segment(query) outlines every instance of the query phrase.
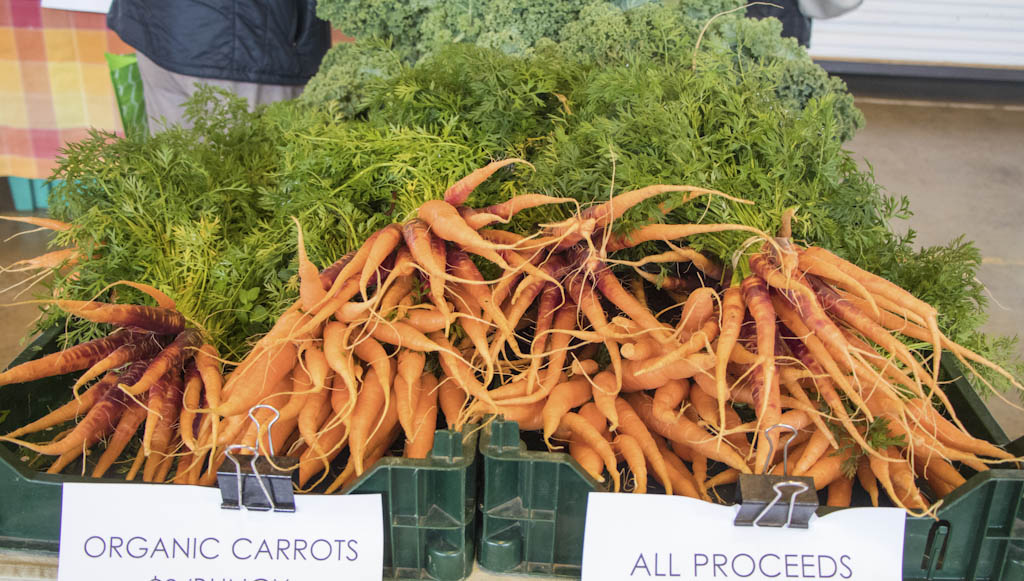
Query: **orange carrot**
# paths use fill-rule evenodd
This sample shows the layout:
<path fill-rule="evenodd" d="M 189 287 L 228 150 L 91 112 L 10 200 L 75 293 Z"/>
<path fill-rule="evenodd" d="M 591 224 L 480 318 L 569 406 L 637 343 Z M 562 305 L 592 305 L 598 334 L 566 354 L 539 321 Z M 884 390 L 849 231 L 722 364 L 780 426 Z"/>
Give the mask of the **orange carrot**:
<path fill-rule="evenodd" d="M 330 403 L 330 394 L 326 391 L 316 392 L 309 390 L 297 415 L 297 428 L 304 442 L 309 446 L 310 454 L 316 458 L 320 458 L 327 455 L 330 451 L 321 447 L 320 437 L 322 429 L 333 427 L 333 423 L 343 423 L 337 414 L 332 414 L 333 409 Z M 303 370 L 297 367 L 295 373 L 297 380 L 301 382 L 306 374 Z M 325 418 L 333 416 L 333 419 L 325 426 Z"/>
<path fill-rule="evenodd" d="M 445 329 L 445 315 L 435 308 L 428 309 L 414 309 L 407 312 L 406 316 L 402 321 L 416 329 L 422 333 L 426 334 Z"/>
<path fill-rule="evenodd" d="M 318 425 L 326 425 L 327 427 L 315 432 L 313 441 L 305 441 L 308 446 L 300 456 L 299 463 L 299 474 L 298 483 L 300 487 L 305 487 L 311 478 L 321 471 L 325 473 L 329 468 L 330 463 L 340 452 L 347 441 L 348 427 L 345 422 L 328 420 L 331 410 L 326 406 L 321 406 L 310 423 Z"/>
<path fill-rule="evenodd" d="M 423 375 L 426 358 L 421 352 L 404 349 L 399 349 L 397 357 L 397 372 L 395 380 L 395 402 L 400 424 L 407 437 L 415 433 L 415 425 L 414 418 L 418 409 L 418 397 L 421 391 L 420 381 Z"/>
<path fill-rule="evenodd" d="M 477 230 L 498 221 L 506 223 L 519 212 L 527 209 L 547 205 L 574 202 L 573 198 L 564 198 L 554 197 L 538 194 L 522 194 L 513 197 L 504 202 L 478 209 L 463 207 L 458 208 L 460 214 L 471 228 Z"/>
<path fill-rule="evenodd" d="M 729 355 L 737 344 L 746 310 L 742 289 L 734 284 L 724 291 L 722 298 L 720 333 L 717 348 L 717 357 L 715 367 L 716 393 L 719 409 L 719 425 L 726 426 L 726 407 L 728 399 L 729 386 L 726 380 L 726 370 L 730 359 Z"/>
<path fill-rule="evenodd" d="M 567 431 L 595 450 L 602 458 L 613 481 L 613 491 L 617 492 L 620 488 L 619 476 L 615 455 L 609 442 L 588 421 L 578 414 L 570 412 L 562 416 L 561 428 Z"/>
<path fill-rule="evenodd" d="M 853 478 L 842 476 L 828 485 L 827 500 L 826 506 L 835 507 L 849 507 L 851 502 L 853 483 Z"/>
<path fill-rule="evenodd" d="M 592 390 L 593 400 L 597 407 L 609 421 L 609 429 L 614 432 L 619 426 L 618 411 L 616 401 L 621 389 L 621 384 L 617 383 L 614 374 L 608 371 L 602 371 L 594 376 L 592 380 L 593 387 Z"/>
<path fill-rule="evenodd" d="M 320 273 L 317 268 L 308 258 L 305 246 L 302 228 L 297 218 L 293 216 L 292 221 L 296 224 L 297 234 L 298 264 L 298 272 L 300 279 L 300 300 L 305 310 L 310 311 L 323 300 L 327 293 L 320 280 Z"/>
<path fill-rule="evenodd" d="M 750 232 L 765 238 L 770 238 L 767 234 L 755 228 L 739 224 L 649 224 L 622 235 L 612 236 L 605 247 L 608 253 L 634 247 L 644 242 L 655 240 L 665 241 L 705 234 L 729 231 L 741 231 Z"/>
<path fill-rule="evenodd" d="M 199 406 L 203 388 L 202 379 L 194 363 L 190 362 L 186 367 L 184 375 L 184 389 L 182 401 L 182 408 L 179 421 L 179 432 L 182 443 L 190 450 L 196 450 L 194 427 L 196 412 Z"/>
<path fill-rule="evenodd" d="M 952 423 L 947 420 L 926 400 L 918 398 L 907 401 L 905 405 L 912 416 L 916 418 L 923 430 L 930 434 L 934 434 L 939 441 L 948 446 L 964 451 L 980 455 L 1009 460 L 1014 456 L 986 441 L 974 437 L 957 429 Z"/>
<path fill-rule="evenodd" d="M 379 370 L 371 366 L 366 376 L 349 420 L 349 445 L 355 464 L 356 474 L 362 474 L 364 470 L 363 462 L 367 449 L 367 443 L 379 421 L 387 412 L 388 404 L 388 398 Z"/>
<path fill-rule="evenodd" d="M 222 392 L 223 396 L 221 404 L 213 408 L 214 413 L 224 416 L 232 416 L 244 413 L 256 403 L 261 386 L 275 385 L 287 376 L 296 363 L 297 355 L 297 348 L 295 343 L 282 337 L 291 330 L 291 325 L 299 325 L 306 319 L 297 313 L 293 316 L 289 313 L 281 317 L 273 329 L 259 341 L 241 363 L 226 378 Z"/>
<path fill-rule="evenodd" d="M 472 172 L 448 187 L 444 194 L 444 201 L 454 206 L 459 206 L 463 204 L 471 193 L 482 183 L 490 177 L 497 171 L 502 168 L 515 163 L 522 163 L 532 168 L 532 164 L 522 159 L 516 158 L 508 158 L 506 159 L 492 162 L 487 165 Z"/>
<path fill-rule="evenodd" d="M 714 320 L 708 320 L 702 326 L 700 330 L 694 333 L 684 342 L 668 352 L 643 361 L 643 365 L 636 370 L 636 374 L 642 375 L 656 371 L 670 365 L 678 359 L 687 357 L 710 345 L 713 340 L 717 337 L 719 330 L 718 322 Z"/>
<path fill-rule="evenodd" d="M 640 374 L 636 371 L 641 368 L 645 362 L 639 361 L 624 361 L 622 367 L 623 377 L 622 382 L 623 390 L 631 392 L 649 389 L 655 389 L 672 379 L 688 379 L 715 366 L 716 360 L 714 355 L 703 353 L 697 353 L 649 373 Z"/>
<path fill-rule="evenodd" d="M 464 360 L 454 355 L 454 351 L 447 338 L 438 331 L 429 336 L 445 350 L 439 352 L 441 365 L 446 375 L 454 381 L 457 386 L 465 391 L 467 395 L 474 397 L 489 405 L 494 405 L 495 403 L 483 385 L 476 379 L 472 371 Z M 451 420 L 446 413 L 446 419 Z"/>
<path fill-rule="evenodd" d="M 377 340 L 410 350 L 425 352 L 433 352 L 441 350 L 442 348 L 412 326 L 400 321 L 379 321 L 373 325 L 371 335 Z"/>
<path fill-rule="evenodd" d="M 0 216 L 0 220 L 19 222 L 30 224 L 38 227 L 55 231 L 67 231 L 73 228 L 71 224 L 53 219 L 34 216 Z"/>
<path fill-rule="evenodd" d="M 856 474 L 858 481 L 863 489 L 868 493 L 872 506 L 878 507 L 878 490 L 877 481 L 871 469 L 869 460 L 867 456 L 862 456 L 859 461 Z"/>
<path fill-rule="evenodd" d="M 627 435 L 634 438 L 641 450 L 642 454 L 651 465 L 654 472 L 663 483 L 667 494 L 673 494 L 672 480 L 668 472 L 665 461 L 657 446 L 656 442 L 642 420 L 625 400 L 617 397 L 615 404 L 620 424 L 619 429 L 621 435 Z"/>
<path fill-rule="evenodd" d="M 469 399 L 467 392 L 458 385 L 457 381 L 453 379 L 449 376 L 439 383 L 438 390 L 439 403 L 447 425 L 448 430 L 457 430 L 461 429 L 462 423 L 462 413 Z"/>
<path fill-rule="evenodd" d="M 636 439 L 626 434 L 619 434 L 612 442 L 613 449 L 617 451 L 623 456 L 634 476 L 635 485 L 632 492 L 635 493 L 647 493 L 647 473 L 644 453 Z M 671 483 L 666 479 L 666 484 L 670 487 Z"/>
<path fill-rule="evenodd" d="M 418 393 L 416 400 L 416 408 L 412 416 L 412 430 L 407 432 L 404 456 L 410 458 L 426 458 L 433 446 L 438 410 L 438 397 L 437 380 L 431 374 L 423 374 L 417 383 Z"/>
<path fill-rule="evenodd" d="M 814 432 L 803 452 L 797 459 L 790 471 L 795 475 L 802 475 L 808 471 L 813 465 L 827 453 L 831 447 L 827 433 L 819 429 Z"/>
<path fill-rule="evenodd" d="M 674 494 L 694 498 L 703 498 L 694 476 L 681 460 L 666 444 L 664 439 L 659 436 L 653 436 L 658 448 L 665 461 Z M 662 481 L 662 487 L 667 485 Z M 658 478 L 656 471 L 653 475 Z"/>
<path fill-rule="evenodd" d="M 542 409 L 543 436 L 546 443 L 550 446 L 550 438 L 560 424 L 562 416 L 574 408 L 579 407 L 591 399 L 591 385 L 586 379 L 574 379 L 556 385 L 543 404 Z"/>
<path fill-rule="evenodd" d="M 81 257 L 77 248 L 70 248 L 48 252 L 31 258 L 19 260 L 13 263 L 4 269 L 5 272 L 21 272 L 30 270 L 51 269 L 55 269 L 63 266 L 68 267 L 76 265 Z"/>
<path fill-rule="evenodd" d="M 599 482 L 603 482 L 604 463 L 599 454 L 591 447 L 586 444 L 578 437 L 574 437 L 570 439 L 569 448 L 569 454 L 583 469 L 586 473 Z"/>

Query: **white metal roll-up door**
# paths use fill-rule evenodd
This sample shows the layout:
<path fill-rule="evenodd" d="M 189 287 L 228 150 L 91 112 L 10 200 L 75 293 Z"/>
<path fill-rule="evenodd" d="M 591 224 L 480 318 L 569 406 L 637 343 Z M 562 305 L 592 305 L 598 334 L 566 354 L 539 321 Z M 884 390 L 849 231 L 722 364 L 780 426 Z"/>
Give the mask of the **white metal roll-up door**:
<path fill-rule="evenodd" d="M 1024 0 L 865 0 L 860 7 L 840 17 L 813 21 L 809 53 L 816 59 L 835 61 L 854 61 L 893 64 L 1024 69 Z"/>

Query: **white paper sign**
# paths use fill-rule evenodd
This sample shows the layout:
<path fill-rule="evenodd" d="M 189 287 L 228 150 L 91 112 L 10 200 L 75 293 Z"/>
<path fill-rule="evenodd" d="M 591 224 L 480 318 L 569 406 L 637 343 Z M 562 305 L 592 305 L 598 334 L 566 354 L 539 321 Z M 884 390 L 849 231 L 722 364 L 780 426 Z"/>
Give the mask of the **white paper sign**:
<path fill-rule="evenodd" d="M 847 581 L 901 581 L 902 575 L 903 536 L 906 515 L 903 510 L 891 508 L 850 508 L 820 518 L 812 517 L 809 529 L 737 527 L 732 522 L 739 508 L 674 496 L 591 493 L 588 500 L 582 570 L 582 581 L 639 581 L 647 579 L 716 581 L 729 580 L 762 581 L 814 580 Z"/>
<path fill-rule="evenodd" d="M 221 496 L 217 488 L 131 484 L 64 483 L 63 494 L 58 581 L 77 581 L 100 578 L 111 581 L 181 581 L 262 580 L 317 581 L 325 579 L 381 579 L 383 567 L 383 515 L 380 495 L 296 496 L 296 513 L 279 513 L 220 509 Z"/>
<path fill-rule="evenodd" d="M 111 4 L 111 0 L 42 0 L 41 4 L 42 8 L 101 13 L 107 13 Z"/>

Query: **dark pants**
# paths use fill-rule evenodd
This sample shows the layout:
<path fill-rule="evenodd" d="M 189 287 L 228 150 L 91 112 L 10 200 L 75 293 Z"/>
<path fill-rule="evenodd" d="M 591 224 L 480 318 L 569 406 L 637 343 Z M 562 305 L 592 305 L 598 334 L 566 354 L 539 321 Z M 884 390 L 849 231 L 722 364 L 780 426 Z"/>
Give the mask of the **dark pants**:
<path fill-rule="evenodd" d="M 782 23 L 783 27 L 782 36 L 787 37 L 795 37 L 801 46 L 808 47 L 811 31 L 811 19 L 800 12 L 796 0 L 771 0 L 773 4 L 777 4 L 783 8 L 763 5 L 755 5 L 747 7 L 747 17 L 759 18 L 773 17 L 779 19 Z"/>

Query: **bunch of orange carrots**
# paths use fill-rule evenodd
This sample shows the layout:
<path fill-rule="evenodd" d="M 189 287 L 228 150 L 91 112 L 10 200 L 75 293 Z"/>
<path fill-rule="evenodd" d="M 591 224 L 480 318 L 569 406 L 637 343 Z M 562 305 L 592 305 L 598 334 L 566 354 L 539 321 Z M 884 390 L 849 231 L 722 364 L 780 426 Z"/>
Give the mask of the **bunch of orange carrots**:
<path fill-rule="evenodd" d="M 820 248 L 796 246 L 785 230 L 776 237 L 741 224 L 649 224 L 620 235 L 611 232 L 614 221 L 636 204 L 655 197 L 678 196 L 685 202 L 705 195 L 745 203 L 721 192 L 690 186 L 655 185 L 620 194 L 527 237 L 495 228 L 526 208 L 573 201 L 530 193 L 484 209 L 464 205 L 474 188 L 502 167 L 523 160 L 511 159 L 489 164 L 450 186 L 443 199 L 425 202 L 411 220 L 380 229 L 359 248 L 321 271 L 307 259 L 299 227 L 300 298 L 232 371 L 222 376 L 216 352 L 189 329 L 146 330 L 154 353 L 102 369 L 91 355 L 87 377 L 104 377 L 64 408 L 7 436 L 7 440 L 88 412 L 72 433 L 51 444 L 24 444 L 45 454 L 75 454 L 112 433 L 103 457 L 146 422 L 138 459 L 147 458 L 146 479 L 211 485 L 230 445 L 243 444 L 269 454 L 297 457 L 299 490 L 335 491 L 353 481 L 382 456 L 397 451 L 413 459 L 427 456 L 438 424 L 455 429 L 500 415 L 542 435 L 552 449 L 564 448 L 597 480 L 611 479 L 611 488 L 647 492 L 648 475 L 668 493 L 710 499 L 717 485 L 735 481 L 740 473 L 782 472 L 778 423 L 794 429 L 789 473 L 811 476 L 833 506 L 847 506 L 857 481 L 877 506 L 883 491 L 895 505 L 921 513 L 965 481 L 957 466 L 979 471 L 1016 458 L 963 430 L 938 380 L 938 360 L 945 349 L 969 368 L 986 366 L 1023 385 L 996 365 L 948 340 L 939 330 L 935 310 L 898 287 Z M 748 232 L 757 248 L 729 269 L 676 241 L 699 234 L 732 230 Z M 666 244 L 666 251 L 637 261 L 618 260 L 615 253 L 652 240 Z M 645 265 L 686 263 L 699 278 L 653 277 Z M 124 329 L 105 339 L 143 333 L 141 324 L 118 318 Z M 907 347 L 906 338 L 930 344 L 933 355 L 924 357 Z M 16 367 L 0 381 L 25 381 Z M 101 411 L 121 405 L 123 413 Z"/>

